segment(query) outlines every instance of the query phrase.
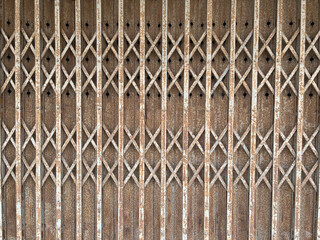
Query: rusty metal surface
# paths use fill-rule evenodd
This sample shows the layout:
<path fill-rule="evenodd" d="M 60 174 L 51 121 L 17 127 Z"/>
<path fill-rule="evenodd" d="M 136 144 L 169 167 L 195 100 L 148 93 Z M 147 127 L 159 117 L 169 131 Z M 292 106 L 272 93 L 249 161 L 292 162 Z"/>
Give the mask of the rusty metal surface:
<path fill-rule="evenodd" d="M 319 165 L 320 131 L 320 1 L 316 0 L 188 0 L 184 1 L 170 0 L 155 1 L 149 0 L 66 0 L 62 1 L 18 0 L 1 0 L 0 43 L 0 158 L 0 239 L 251 239 L 320 239 Z"/>

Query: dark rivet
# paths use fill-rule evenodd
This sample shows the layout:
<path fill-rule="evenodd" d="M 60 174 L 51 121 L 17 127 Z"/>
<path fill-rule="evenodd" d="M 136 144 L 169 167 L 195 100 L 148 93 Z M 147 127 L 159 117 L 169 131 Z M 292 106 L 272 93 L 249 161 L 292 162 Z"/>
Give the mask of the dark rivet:
<path fill-rule="evenodd" d="M 265 94 L 266 98 L 268 98 L 269 94 L 267 91 Z"/>
<path fill-rule="evenodd" d="M 47 95 L 49 96 L 50 95 L 50 91 L 47 91 Z"/>
<path fill-rule="evenodd" d="M 292 61 L 292 57 L 290 57 L 287 59 L 291 62 Z"/>
<path fill-rule="evenodd" d="M 171 28 L 172 26 L 172 24 L 170 22 L 168 26 Z"/>
<path fill-rule="evenodd" d="M 245 62 L 248 60 L 246 56 L 244 59 Z"/>
<path fill-rule="evenodd" d="M 201 41 L 201 45 L 205 44 L 203 43 L 205 42 Z"/>
<path fill-rule="evenodd" d="M 199 96 L 202 97 L 203 96 L 201 92 Z"/>
<path fill-rule="evenodd" d="M 10 20 L 7 20 L 7 25 L 10 25 L 11 24 Z"/>
<path fill-rule="evenodd" d="M 162 96 L 160 95 L 162 94 L 158 93 L 158 97 Z"/>
<path fill-rule="evenodd" d="M 181 74 L 178 78 L 179 78 L 180 81 L 182 78 Z"/>
<path fill-rule="evenodd" d="M 215 26 L 215 22 L 213 22 L 212 24 L 213 28 Z"/>
<path fill-rule="evenodd" d="M 226 60 L 224 56 L 222 59 L 223 62 Z"/>
<path fill-rule="evenodd" d="M 157 80 L 160 80 L 160 77 L 158 75 Z"/>
<path fill-rule="evenodd" d="M 109 96 L 109 92 L 106 92 L 106 96 L 108 97 Z"/>
<path fill-rule="evenodd" d="M 67 91 L 66 94 L 68 96 L 71 94 Z"/>
<path fill-rule="evenodd" d="M 201 27 L 204 27 L 204 25 L 205 24 L 201 23 Z"/>
<path fill-rule="evenodd" d="M 85 25 L 87 28 L 89 26 L 88 22 L 86 22 Z"/>
<path fill-rule="evenodd" d="M 7 59 L 11 59 L 11 55 L 9 55 L 11 54 L 7 55 Z"/>
<path fill-rule="evenodd" d="M 125 25 L 128 27 L 131 25 L 128 23 Z"/>
<path fill-rule="evenodd" d="M 50 57 L 48 57 L 45 59 L 49 62 L 50 61 Z"/>
<path fill-rule="evenodd" d="M 216 60 L 213 58 L 212 61 L 213 62 Z"/>
<path fill-rule="evenodd" d="M 267 22 L 267 26 L 270 26 L 271 23 L 269 19 Z"/>
<path fill-rule="evenodd" d="M 67 29 L 69 27 L 69 23 L 67 21 L 66 25 Z"/>
<path fill-rule="evenodd" d="M 189 95 L 191 98 L 192 94 L 192 93 L 190 93 Z"/>
<path fill-rule="evenodd" d="M 246 97 L 247 93 L 245 92 L 244 91 L 243 96 Z"/>
<path fill-rule="evenodd" d="M 179 59 L 179 62 L 183 61 L 182 60 L 181 56 Z"/>
<path fill-rule="evenodd" d="M 26 23 L 27 28 L 28 27 L 30 26 L 30 25 L 28 21 Z"/>
<path fill-rule="evenodd" d="M 212 44 L 215 44 L 215 42 L 216 41 L 212 40 Z"/>
<path fill-rule="evenodd" d="M 149 27 L 152 25 L 148 22 L 147 25 Z"/>
<path fill-rule="evenodd" d="M 25 59 L 29 62 L 30 61 L 30 57 L 29 56 Z"/>
<path fill-rule="evenodd" d="M 138 92 L 137 94 L 138 98 L 140 96 Z"/>
<path fill-rule="evenodd" d="M 193 22 L 191 22 L 190 25 L 193 26 Z"/>
<path fill-rule="evenodd" d="M 293 25 L 293 21 L 291 20 L 289 23 L 290 27 L 291 26 Z"/>
<path fill-rule="evenodd" d="M 27 95 L 30 95 L 31 94 L 29 90 L 27 91 Z"/>
<path fill-rule="evenodd" d="M 138 28 L 140 25 L 138 21 L 137 26 Z"/>
<path fill-rule="evenodd" d="M 46 26 L 49 27 L 50 25 L 49 21 L 48 23 L 47 21 Z"/>
<path fill-rule="evenodd" d="M 9 94 L 12 92 L 10 88 L 8 91 Z"/>
<path fill-rule="evenodd" d="M 201 57 L 200 62 L 203 62 L 205 60 L 202 58 Z"/>
<path fill-rule="evenodd" d="M 224 20 L 223 24 L 224 28 L 226 26 L 226 22 Z"/>
<path fill-rule="evenodd" d="M 106 58 L 106 62 L 110 61 L 109 60 L 109 58 Z"/>
<path fill-rule="evenodd" d="M 161 26 L 160 22 L 158 25 L 158 28 L 162 27 Z"/>
<path fill-rule="evenodd" d="M 66 60 L 68 63 L 70 59 L 67 57 Z"/>
<path fill-rule="evenodd" d="M 182 95 L 179 91 L 179 97 L 183 96 Z"/>
<path fill-rule="evenodd" d="M 223 98 L 225 95 L 225 93 L 223 91 L 221 95 Z"/>
<path fill-rule="evenodd" d="M 128 62 L 130 62 L 130 59 L 128 58 L 125 60 Z"/>
<path fill-rule="evenodd" d="M 107 23 L 106 21 L 105 26 L 108 27 L 109 25 L 108 21 Z"/>
<path fill-rule="evenodd" d="M 315 26 L 313 25 L 315 24 L 313 20 L 310 24 L 311 26 Z"/>
<path fill-rule="evenodd" d="M 181 21 L 179 24 L 180 28 L 182 25 Z"/>
<path fill-rule="evenodd" d="M 312 97 L 313 95 L 312 91 L 311 93 L 310 91 L 309 96 Z"/>
<path fill-rule="evenodd" d="M 85 59 L 88 63 L 89 59 L 87 56 Z"/>
<path fill-rule="evenodd" d="M 150 76 L 147 76 L 147 79 L 150 80 Z"/>
<path fill-rule="evenodd" d="M 86 96 L 88 97 L 89 96 L 89 92 L 87 90 L 86 92 Z"/>
<path fill-rule="evenodd" d="M 215 97 L 214 96 L 213 92 L 211 95 L 211 98 Z"/>
<path fill-rule="evenodd" d="M 194 61 L 193 60 L 193 58 L 190 58 L 190 62 Z"/>
<path fill-rule="evenodd" d="M 150 93 L 147 93 L 147 97 L 150 97 Z"/>
<path fill-rule="evenodd" d="M 290 98 L 291 97 L 291 93 L 290 92 L 286 95 Z"/>
<path fill-rule="evenodd" d="M 313 57 L 310 57 L 310 58 L 311 63 L 314 59 Z"/>
<path fill-rule="evenodd" d="M 116 26 L 118 26 L 119 25 L 117 21 Z"/>
<path fill-rule="evenodd" d="M 170 92 L 168 95 L 169 99 L 171 96 Z"/>
<path fill-rule="evenodd" d="M 247 27 L 249 25 L 247 21 L 246 20 L 245 25 Z"/>
<path fill-rule="evenodd" d="M 127 95 L 128 98 L 130 95 L 129 91 L 126 95 Z"/>
<path fill-rule="evenodd" d="M 167 60 L 170 62 L 171 62 L 171 59 Z"/>
<path fill-rule="evenodd" d="M 267 63 L 270 59 L 268 56 L 266 59 Z"/>

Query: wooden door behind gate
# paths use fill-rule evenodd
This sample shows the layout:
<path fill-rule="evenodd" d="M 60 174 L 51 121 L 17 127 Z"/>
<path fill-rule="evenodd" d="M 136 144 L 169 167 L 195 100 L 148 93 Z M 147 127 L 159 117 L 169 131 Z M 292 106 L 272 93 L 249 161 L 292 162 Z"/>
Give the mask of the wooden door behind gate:
<path fill-rule="evenodd" d="M 0 11 L 0 107 L 0 239 L 263 239 L 320 239 L 319 161 L 320 39 L 320 0 L 314 0 L 87 0 L 1 0 Z"/>

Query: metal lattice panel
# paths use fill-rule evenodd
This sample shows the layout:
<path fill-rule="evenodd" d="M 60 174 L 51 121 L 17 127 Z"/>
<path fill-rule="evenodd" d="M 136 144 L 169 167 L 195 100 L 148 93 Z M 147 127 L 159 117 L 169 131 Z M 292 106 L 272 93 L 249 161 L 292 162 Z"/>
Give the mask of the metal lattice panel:
<path fill-rule="evenodd" d="M 2 0 L 0 7 L 1 16 L 0 33 L 0 100 L 1 109 L 0 130 L 0 239 L 316 239 L 320 238 L 319 162 L 320 40 L 320 2 L 316 0 L 184 0 L 135 0 L 54 0 Z"/>

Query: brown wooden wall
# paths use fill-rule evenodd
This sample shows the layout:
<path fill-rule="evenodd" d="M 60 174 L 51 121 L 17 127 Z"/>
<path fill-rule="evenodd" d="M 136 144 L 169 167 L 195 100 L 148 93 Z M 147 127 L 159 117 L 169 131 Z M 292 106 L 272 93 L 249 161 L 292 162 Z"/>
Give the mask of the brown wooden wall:
<path fill-rule="evenodd" d="M 0 39 L 0 239 L 193 239 L 296 239 L 320 239 L 319 157 L 320 101 L 320 0 L 48 0 L 0 0 Z"/>

